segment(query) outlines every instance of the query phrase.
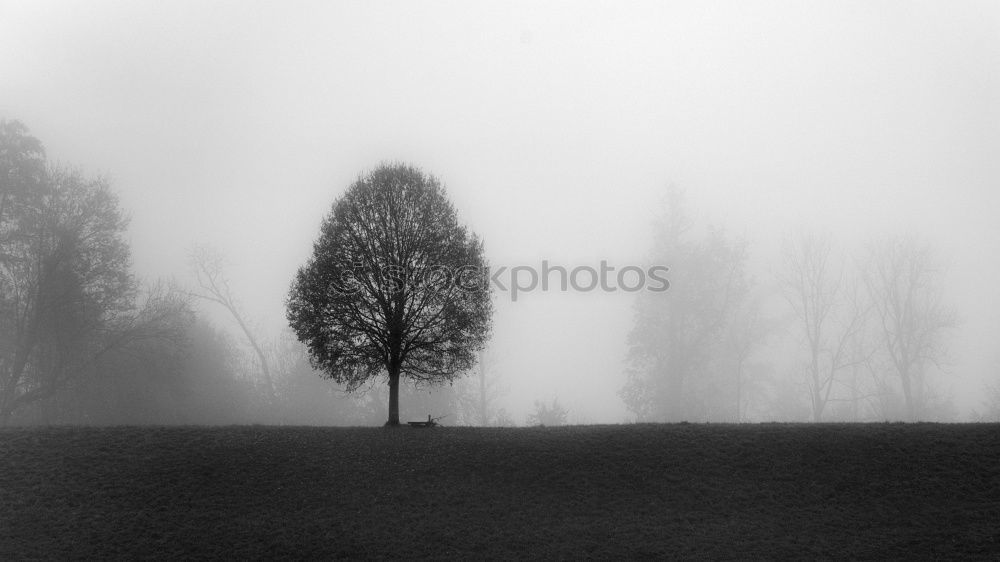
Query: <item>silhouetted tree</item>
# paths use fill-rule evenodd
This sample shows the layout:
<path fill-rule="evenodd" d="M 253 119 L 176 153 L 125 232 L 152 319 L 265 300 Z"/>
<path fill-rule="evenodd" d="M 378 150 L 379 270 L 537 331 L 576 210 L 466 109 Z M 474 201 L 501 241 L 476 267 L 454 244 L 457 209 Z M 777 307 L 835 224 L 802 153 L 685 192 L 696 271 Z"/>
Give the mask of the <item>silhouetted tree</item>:
<path fill-rule="evenodd" d="M 298 271 L 287 302 L 289 325 L 308 349 L 313 366 L 352 392 L 375 377 L 385 376 L 390 390 L 387 425 L 399 425 L 399 384 L 402 377 L 427 384 L 453 380 L 475 364 L 476 353 L 484 347 L 490 330 L 492 307 L 481 241 L 458 222 L 455 210 L 438 180 L 409 165 L 383 165 L 359 177 L 337 201 L 321 226 L 321 232 L 308 263 Z"/>

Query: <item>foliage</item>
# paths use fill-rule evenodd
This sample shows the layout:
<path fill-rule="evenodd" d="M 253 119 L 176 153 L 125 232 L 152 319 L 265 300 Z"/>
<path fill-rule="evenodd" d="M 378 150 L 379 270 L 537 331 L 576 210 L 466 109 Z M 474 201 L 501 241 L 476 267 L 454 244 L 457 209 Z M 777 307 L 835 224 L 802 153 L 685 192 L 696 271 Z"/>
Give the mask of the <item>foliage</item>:
<path fill-rule="evenodd" d="M 359 178 L 333 205 L 307 264 L 298 271 L 287 302 L 289 323 L 299 339 L 307 346 L 313 366 L 351 392 L 376 378 L 385 377 L 390 385 L 388 425 L 399 425 L 398 394 L 400 377 L 431 384 L 452 381 L 472 367 L 489 334 L 492 308 L 489 286 L 482 277 L 487 270 L 481 241 L 461 224 L 438 179 L 406 165 L 382 165 Z"/>

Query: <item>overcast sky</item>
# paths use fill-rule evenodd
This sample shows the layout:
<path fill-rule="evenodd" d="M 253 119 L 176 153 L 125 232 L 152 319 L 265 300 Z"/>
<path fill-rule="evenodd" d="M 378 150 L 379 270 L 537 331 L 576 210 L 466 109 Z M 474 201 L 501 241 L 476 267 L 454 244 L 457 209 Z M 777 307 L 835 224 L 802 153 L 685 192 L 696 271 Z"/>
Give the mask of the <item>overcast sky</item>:
<path fill-rule="evenodd" d="M 306 258 L 332 200 L 362 171 L 386 159 L 415 163 L 444 180 L 463 220 L 484 237 L 492 263 L 627 264 L 647 255 L 652 220 L 669 183 L 686 190 L 693 213 L 749 238 L 755 263 L 767 264 L 782 233 L 801 226 L 826 228 L 847 244 L 884 232 L 915 231 L 931 238 L 949 266 L 949 293 L 964 320 L 952 386 L 961 405 L 973 405 L 990 366 L 1000 377 L 1000 77 L 1000 4 L 993 2 L 464 2 L 60 2 L 0 0 L 0 117 L 20 119 L 46 144 L 50 158 L 110 176 L 130 214 L 136 269 L 146 276 L 184 275 L 184 256 L 192 243 L 210 243 L 230 258 L 236 291 L 261 327 L 277 332 L 284 324 L 283 302 L 292 276 Z M 577 421 L 622 421 L 626 411 L 618 399 L 632 304 L 631 296 L 532 294 L 514 304 L 499 296 L 494 348 L 511 393 L 507 401 L 519 420 L 533 399 L 559 397 Z"/>

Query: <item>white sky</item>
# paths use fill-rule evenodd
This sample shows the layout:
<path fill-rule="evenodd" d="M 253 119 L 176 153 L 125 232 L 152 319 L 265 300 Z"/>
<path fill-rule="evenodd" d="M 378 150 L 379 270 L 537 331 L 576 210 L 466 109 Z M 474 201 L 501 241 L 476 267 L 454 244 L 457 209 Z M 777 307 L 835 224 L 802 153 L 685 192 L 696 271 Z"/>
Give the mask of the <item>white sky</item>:
<path fill-rule="evenodd" d="M 625 264 L 646 254 L 654 210 L 670 182 L 687 191 L 693 211 L 750 238 L 756 259 L 769 260 L 779 234 L 801 225 L 828 228 L 848 243 L 878 232 L 912 229 L 932 238 L 951 265 L 949 287 L 965 323 L 956 347 L 955 393 L 963 405 L 974 405 L 987 365 L 998 363 L 1000 323 L 1000 4 L 993 2 L 418 2 L 60 2 L 0 0 L 0 117 L 20 119 L 45 143 L 51 158 L 111 176 L 131 217 L 136 268 L 147 276 L 184 275 L 184 255 L 193 242 L 210 243 L 229 257 L 236 290 L 260 325 L 276 331 L 284 324 L 283 302 L 291 277 L 305 259 L 331 202 L 361 171 L 385 159 L 407 160 L 444 179 L 464 221 L 483 236 L 493 263 Z M 632 301 L 627 295 L 530 295 L 516 303 L 499 302 L 495 346 L 510 393 L 507 406 L 521 418 L 533 399 L 557 397 L 582 421 L 620 421 L 626 413 L 618 398 Z"/>

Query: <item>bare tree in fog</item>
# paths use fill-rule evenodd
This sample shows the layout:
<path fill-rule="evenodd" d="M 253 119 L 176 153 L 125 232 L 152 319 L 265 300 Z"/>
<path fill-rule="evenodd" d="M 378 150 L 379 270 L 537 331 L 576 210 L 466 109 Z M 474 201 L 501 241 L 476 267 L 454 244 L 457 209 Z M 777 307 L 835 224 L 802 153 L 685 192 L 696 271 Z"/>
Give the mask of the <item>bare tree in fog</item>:
<path fill-rule="evenodd" d="M 866 360 L 868 355 L 860 345 L 863 339 L 868 311 L 859 294 L 857 284 L 850 279 L 842 261 L 834 258 L 832 238 L 827 234 L 823 235 L 801 232 L 785 240 L 783 251 L 783 268 L 779 281 L 784 297 L 794 313 L 798 330 L 802 337 L 807 358 L 805 369 L 813 421 L 821 421 L 825 410 L 841 377 L 845 372 L 856 368 Z"/>
<path fill-rule="evenodd" d="M 269 397 L 272 402 L 276 399 L 276 389 L 270 363 L 259 338 L 255 335 L 244 317 L 232 292 L 225 271 L 224 259 L 219 253 L 204 246 L 200 246 L 193 249 L 189 257 L 190 264 L 195 274 L 199 289 L 193 292 L 193 296 L 220 305 L 235 320 L 257 357 Z"/>
<path fill-rule="evenodd" d="M 729 359 L 726 339 L 737 313 L 748 296 L 750 283 L 745 271 L 746 246 L 742 241 L 729 239 L 720 229 L 710 228 L 703 238 L 694 237 L 691 223 L 684 211 L 682 197 L 678 192 L 672 190 L 666 215 L 658 223 L 654 242 L 654 262 L 669 266 L 670 289 L 664 293 L 643 292 L 637 299 L 635 324 L 629 336 L 629 378 L 620 393 L 628 408 L 640 421 L 671 421 L 731 418 L 737 389 L 742 383 L 728 371 L 735 366 Z M 755 345 L 750 338 L 735 346 Z M 744 359 L 749 355 L 749 349 L 740 349 Z"/>
<path fill-rule="evenodd" d="M 76 172 L 46 166 L 42 145 L 18 122 L 0 122 L 0 325 L 0 417 L 4 423 L 12 418 L 21 423 L 150 423 L 205 421 L 231 422 L 245 420 L 234 415 L 243 399 L 223 368 L 227 350 L 211 343 L 191 310 L 186 293 L 160 282 L 141 287 L 130 273 L 130 250 L 125 240 L 126 220 L 114 194 L 103 180 L 86 178 Z"/>
<path fill-rule="evenodd" d="M 399 425 L 399 385 L 401 377 L 430 384 L 454 380 L 474 366 L 477 352 L 484 347 L 490 331 L 492 307 L 482 243 L 460 223 L 440 181 L 411 166 L 384 164 L 358 178 L 336 202 L 321 227 L 321 232 L 308 263 L 298 271 L 288 299 L 288 321 L 300 340 L 307 345 L 314 367 L 352 391 L 374 378 L 385 377 L 390 388 L 387 426 Z"/>
<path fill-rule="evenodd" d="M 875 313 L 882 351 L 888 359 L 889 368 L 902 387 L 907 419 L 914 421 L 920 418 L 926 405 L 927 372 L 933 367 L 940 367 L 946 355 L 944 340 L 945 332 L 956 325 L 955 313 L 943 303 L 941 270 L 936 266 L 930 246 L 912 237 L 894 237 L 871 245 L 864 277 Z"/>

